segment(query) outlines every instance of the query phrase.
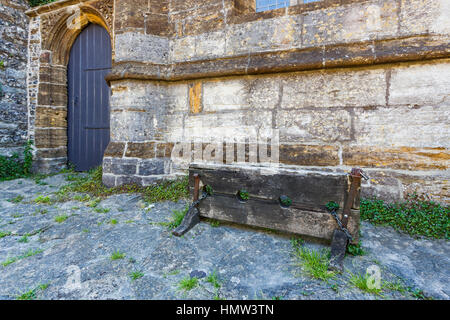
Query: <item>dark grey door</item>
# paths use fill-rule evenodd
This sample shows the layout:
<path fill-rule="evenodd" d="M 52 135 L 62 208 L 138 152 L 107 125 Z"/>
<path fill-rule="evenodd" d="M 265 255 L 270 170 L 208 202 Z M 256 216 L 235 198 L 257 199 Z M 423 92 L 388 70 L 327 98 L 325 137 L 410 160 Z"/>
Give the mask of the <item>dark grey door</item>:
<path fill-rule="evenodd" d="M 91 24 L 80 33 L 71 50 L 68 68 L 68 157 L 69 163 L 74 164 L 76 171 L 86 171 L 102 164 L 103 154 L 110 140 L 109 119 L 109 104 L 110 90 L 104 78 L 111 69 L 112 60 L 111 45 L 109 34 L 102 26 Z"/>

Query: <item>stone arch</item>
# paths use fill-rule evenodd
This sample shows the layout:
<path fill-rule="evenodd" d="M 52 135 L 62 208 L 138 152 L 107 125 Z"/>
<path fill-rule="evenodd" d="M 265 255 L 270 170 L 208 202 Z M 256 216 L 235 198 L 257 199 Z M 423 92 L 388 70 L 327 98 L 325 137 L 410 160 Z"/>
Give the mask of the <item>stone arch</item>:
<path fill-rule="evenodd" d="M 40 30 L 41 34 L 41 46 L 39 66 L 39 83 L 37 93 L 37 103 L 35 108 L 34 121 L 35 165 L 34 170 L 41 172 L 53 172 L 59 170 L 67 165 L 67 108 L 68 104 L 67 95 L 67 67 L 72 46 L 79 35 L 88 24 L 92 23 L 100 25 L 109 33 L 113 49 L 113 42 L 111 19 L 108 15 L 110 9 L 109 0 L 98 2 L 104 4 L 107 10 L 97 9 L 90 5 L 83 5 L 67 7 L 41 16 Z M 69 28 L 67 21 L 75 20 L 78 24 L 79 28 Z M 79 15 L 75 14 L 78 9 Z"/>
<path fill-rule="evenodd" d="M 106 20 L 100 12 L 91 6 L 84 5 L 82 6 L 69 7 L 65 9 L 58 21 L 51 30 L 47 32 L 47 37 L 43 45 L 43 49 L 52 52 L 52 64 L 67 66 L 71 48 L 75 40 L 84 28 L 90 23 L 92 23 L 100 25 L 108 31 L 113 45 L 113 40 L 111 29 Z M 78 27 L 69 28 L 70 22 Z"/>

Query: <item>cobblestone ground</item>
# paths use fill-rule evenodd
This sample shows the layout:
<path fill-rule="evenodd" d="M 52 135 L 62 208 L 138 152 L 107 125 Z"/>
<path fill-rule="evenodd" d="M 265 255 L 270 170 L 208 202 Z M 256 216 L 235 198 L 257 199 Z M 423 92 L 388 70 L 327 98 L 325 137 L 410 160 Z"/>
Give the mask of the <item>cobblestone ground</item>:
<path fill-rule="evenodd" d="M 327 282 L 311 278 L 295 262 L 290 239 L 273 233 L 224 225 L 217 226 L 203 222 L 181 238 L 173 237 L 167 227 L 160 224 L 169 220 L 173 210 L 184 209 L 186 202 L 145 204 L 138 195 L 125 194 L 112 196 L 100 202 L 96 208 L 88 207 L 86 203 L 77 201 L 37 205 L 36 198 L 54 197 L 54 192 L 67 183 L 65 174 L 49 177 L 38 184 L 33 180 L 24 179 L 0 183 L 0 299 L 15 299 L 24 294 L 37 299 L 275 299 L 415 299 L 422 290 L 424 296 L 439 299 L 450 299 L 449 265 L 449 241 L 417 240 L 388 228 L 362 223 L 362 246 L 367 253 L 363 256 L 347 257 L 345 263 L 346 271 Z M 368 294 L 351 284 L 352 275 L 365 273 L 369 266 L 379 266 L 384 287 L 380 294 Z M 192 271 L 202 271 L 207 275 L 216 274 L 219 284 L 216 288 L 203 277 L 196 287 L 187 291 L 180 288 L 180 281 L 189 276 Z M 309 249 L 321 250 L 324 246 L 306 242 Z M 402 290 L 392 284 L 399 282 L 412 289 Z M 112 260 L 113 252 L 120 259 Z"/>

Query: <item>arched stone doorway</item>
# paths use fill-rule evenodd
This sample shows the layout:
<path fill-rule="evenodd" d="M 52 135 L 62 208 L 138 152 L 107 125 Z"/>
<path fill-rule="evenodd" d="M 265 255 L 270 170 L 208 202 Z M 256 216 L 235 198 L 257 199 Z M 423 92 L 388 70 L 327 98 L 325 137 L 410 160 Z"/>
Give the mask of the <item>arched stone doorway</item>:
<path fill-rule="evenodd" d="M 67 118 L 68 128 L 67 132 L 68 138 L 68 162 L 73 165 L 77 171 L 85 171 L 101 165 L 104 152 L 109 142 L 109 105 L 110 89 L 104 79 L 111 69 L 111 41 L 108 33 L 102 26 L 95 24 L 90 24 L 79 34 L 72 47 L 67 71 L 68 93 L 68 109 Z"/>
<path fill-rule="evenodd" d="M 68 105 L 69 107 L 67 69 L 72 48 L 79 36 L 88 26 L 93 25 L 102 29 L 108 34 L 109 43 L 109 55 L 114 56 L 114 47 L 112 31 L 113 0 L 100 0 L 89 4 L 70 5 L 70 3 L 55 7 L 49 5 L 41 7 L 30 13 L 30 33 L 38 40 L 30 40 L 29 47 L 29 53 L 30 57 L 28 87 L 29 107 L 29 138 L 34 141 L 35 149 L 35 154 L 33 166 L 34 171 L 45 173 L 59 171 L 67 165 L 68 161 Z"/>

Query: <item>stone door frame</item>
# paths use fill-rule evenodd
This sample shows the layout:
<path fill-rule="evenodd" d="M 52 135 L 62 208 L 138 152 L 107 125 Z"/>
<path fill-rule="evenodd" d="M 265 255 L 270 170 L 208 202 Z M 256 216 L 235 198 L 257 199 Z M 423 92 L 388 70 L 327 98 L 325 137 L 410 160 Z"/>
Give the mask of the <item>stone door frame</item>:
<path fill-rule="evenodd" d="M 28 74 L 27 84 L 28 92 L 29 139 L 34 142 L 34 160 L 33 171 L 45 173 L 55 172 L 67 167 L 67 117 L 68 103 L 67 68 L 72 46 L 78 36 L 85 27 L 91 23 L 100 25 L 109 33 L 114 55 L 114 40 L 112 23 L 113 11 L 113 0 L 95 1 L 76 1 L 68 0 L 32 9 L 26 13 L 31 17 L 30 24 Z"/>

